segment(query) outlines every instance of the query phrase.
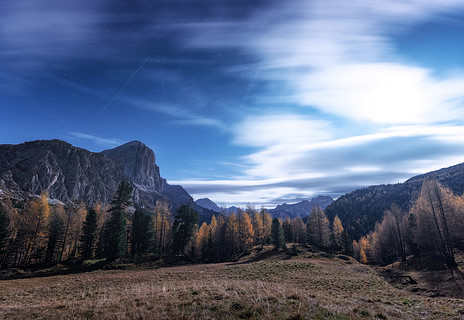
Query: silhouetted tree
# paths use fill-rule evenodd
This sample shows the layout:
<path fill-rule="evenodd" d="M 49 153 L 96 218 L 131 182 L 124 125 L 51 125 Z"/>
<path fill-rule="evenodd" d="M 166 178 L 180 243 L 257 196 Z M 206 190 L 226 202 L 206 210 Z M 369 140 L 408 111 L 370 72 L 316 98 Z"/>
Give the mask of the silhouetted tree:
<path fill-rule="evenodd" d="M 137 257 L 147 254 L 153 249 L 154 239 L 154 232 L 152 216 L 147 212 L 141 208 L 137 208 L 134 214 L 132 222 L 132 231 L 131 248 L 131 252 L 132 256 Z"/>
<path fill-rule="evenodd" d="M 271 242 L 274 246 L 275 250 L 277 250 L 280 248 L 286 248 L 285 245 L 285 239 L 283 230 L 282 225 L 279 219 L 275 218 L 272 220 L 271 231 Z"/>
<path fill-rule="evenodd" d="M 175 253 L 178 254 L 182 253 L 185 247 L 193 237 L 195 229 L 198 225 L 199 220 L 199 216 L 197 212 L 193 209 L 183 204 L 179 209 L 175 218 L 173 225 L 173 248 Z"/>
<path fill-rule="evenodd" d="M 80 249 L 83 260 L 92 258 L 93 254 L 93 249 L 95 244 L 97 228 L 97 211 L 93 208 L 89 208 L 82 228 L 82 233 L 80 241 L 81 241 Z"/>
<path fill-rule="evenodd" d="M 104 255 L 109 261 L 113 261 L 123 256 L 127 251 L 127 229 L 126 231 L 127 219 L 125 210 L 131 203 L 131 199 L 133 188 L 127 181 L 121 181 L 114 199 L 111 203 L 113 205 L 110 211 L 111 214 L 108 222 L 105 226 L 104 235 Z"/>

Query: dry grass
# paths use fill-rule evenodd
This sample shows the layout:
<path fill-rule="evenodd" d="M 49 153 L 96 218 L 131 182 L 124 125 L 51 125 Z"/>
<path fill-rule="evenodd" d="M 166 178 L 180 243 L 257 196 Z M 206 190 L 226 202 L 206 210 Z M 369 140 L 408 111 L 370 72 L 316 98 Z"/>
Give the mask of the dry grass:
<path fill-rule="evenodd" d="M 182 266 L 147 270 L 113 271 L 96 271 L 83 274 L 0 281 L 0 319 L 237 319 L 422 319 L 450 319 L 464 317 L 464 300 L 439 297 L 433 298 L 416 295 L 392 286 L 376 275 L 371 269 L 352 260 L 346 261 L 337 258 L 331 259 L 316 256 L 309 258 L 306 252 L 290 259 L 283 254 L 274 255 L 262 261 L 252 257 L 235 264 L 217 264 Z"/>

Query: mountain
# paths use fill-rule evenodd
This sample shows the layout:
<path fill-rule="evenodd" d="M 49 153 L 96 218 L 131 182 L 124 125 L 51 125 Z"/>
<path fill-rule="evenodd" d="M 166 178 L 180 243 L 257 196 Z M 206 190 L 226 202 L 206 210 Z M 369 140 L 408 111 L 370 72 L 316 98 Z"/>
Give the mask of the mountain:
<path fill-rule="evenodd" d="M 358 189 L 342 196 L 335 201 L 324 210 L 331 221 L 337 214 L 350 235 L 353 239 L 357 239 L 374 229 L 375 223 L 381 219 L 385 210 L 389 208 L 392 204 L 396 204 L 403 210 L 408 211 L 419 194 L 424 178 L 433 178 L 452 190 L 456 194 L 462 195 L 464 191 L 464 163 L 413 177 L 403 183 L 371 186 L 366 188 Z"/>
<path fill-rule="evenodd" d="M 275 208 L 269 210 L 269 211 L 273 217 L 284 218 L 288 217 L 292 219 L 296 217 L 305 217 L 310 214 L 313 207 L 318 206 L 324 209 L 334 201 L 330 196 L 317 196 L 310 201 L 306 200 L 293 204 L 285 204 L 279 205 Z"/>
<path fill-rule="evenodd" d="M 170 185 L 161 177 L 154 152 L 140 141 L 133 141 L 118 147 L 98 153 L 94 153 L 74 146 L 66 142 L 58 140 L 40 140 L 14 145 L 0 145 L 0 189 L 3 193 L 7 193 L 20 197 L 25 197 L 31 194 L 39 194 L 43 191 L 48 191 L 50 199 L 55 199 L 65 203 L 82 201 L 89 205 L 98 201 L 104 205 L 109 203 L 113 197 L 121 180 L 128 180 L 134 184 L 134 202 L 140 206 L 151 208 L 155 206 L 156 201 L 165 200 L 169 202 L 172 209 L 176 210 L 181 204 L 189 204 L 201 213 L 205 210 L 194 203 L 192 197 L 180 186 Z"/>
<path fill-rule="evenodd" d="M 198 199 L 194 202 L 198 205 L 206 209 L 211 210 L 215 212 L 220 212 L 221 210 L 222 209 L 218 207 L 216 203 L 215 203 L 211 200 L 207 198 L 201 198 L 203 199 Z"/>

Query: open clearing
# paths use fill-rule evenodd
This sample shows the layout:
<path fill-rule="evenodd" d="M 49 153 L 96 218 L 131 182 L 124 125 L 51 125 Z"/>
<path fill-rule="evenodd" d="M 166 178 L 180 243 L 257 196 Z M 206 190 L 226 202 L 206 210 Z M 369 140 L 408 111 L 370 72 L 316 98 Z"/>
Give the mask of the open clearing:
<path fill-rule="evenodd" d="M 370 268 L 350 259 L 328 258 L 304 252 L 292 257 L 266 250 L 267 259 L 261 260 L 252 255 L 236 263 L 204 264 L 170 267 L 148 270 L 95 271 L 81 274 L 0 281 L 0 319 L 217 319 L 435 319 L 464 319 L 464 300 L 460 299 L 419 295 L 395 287 L 385 281 Z"/>

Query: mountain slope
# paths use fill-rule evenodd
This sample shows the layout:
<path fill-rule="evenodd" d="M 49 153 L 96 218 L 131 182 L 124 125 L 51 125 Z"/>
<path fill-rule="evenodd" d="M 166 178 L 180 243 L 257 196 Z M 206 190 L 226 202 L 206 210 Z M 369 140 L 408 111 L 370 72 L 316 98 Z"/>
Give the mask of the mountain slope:
<path fill-rule="evenodd" d="M 47 191 L 50 197 L 65 202 L 77 202 L 82 201 L 89 205 L 98 201 L 105 205 L 111 201 L 121 180 L 128 180 L 135 185 L 134 200 L 136 204 L 150 208 L 154 207 L 156 201 L 165 200 L 169 202 L 173 211 L 183 204 L 193 205 L 201 214 L 204 209 L 195 205 L 191 196 L 180 186 L 171 186 L 160 175 L 154 152 L 140 141 L 133 141 L 119 147 L 98 153 L 94 153 L 71 145 L 63 141 L 57 140 L 39 140 L 16 145 L 0 145 L 0 189 L 20 197 Z"/>
<path fill-rule="evenodd" d="M 389 208 L 392 204 L 396 204 L 405 211 L 409 210 L 415 200 L 418 196 L 424 178 L 432 178 L 437 179 L 440 183 L 449 188 L 456 194 L 462 194 L 464 191 L 464 163 L 413 177 L 403 183 L 372 186 L 356 190 L 340 197 L 330 205 L 325 210 L 328 217 L 331 221 L 337 214 L 353 239 L 357 239 L 374 228 L 376 222 L 381 219 L 385 210 Z"/>

